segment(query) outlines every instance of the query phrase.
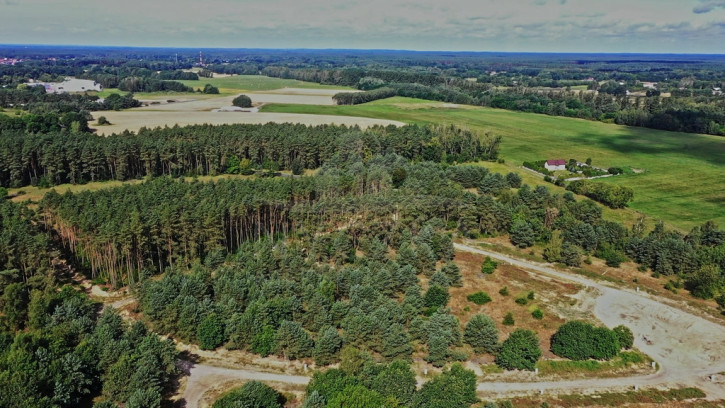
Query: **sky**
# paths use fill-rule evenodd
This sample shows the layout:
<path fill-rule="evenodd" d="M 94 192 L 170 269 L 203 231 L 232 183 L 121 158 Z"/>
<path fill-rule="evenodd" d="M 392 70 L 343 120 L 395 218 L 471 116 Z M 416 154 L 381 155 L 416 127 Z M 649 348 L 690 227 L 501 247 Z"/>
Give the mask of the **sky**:
<path fill-rule="evenodd" d="M 54 44 L 171 47 L 399 49 L 420 50 L 538 52 L 704 53 L 725 54 L 725 0 L 289 0 L 0 0 L 0 44 Z"/>

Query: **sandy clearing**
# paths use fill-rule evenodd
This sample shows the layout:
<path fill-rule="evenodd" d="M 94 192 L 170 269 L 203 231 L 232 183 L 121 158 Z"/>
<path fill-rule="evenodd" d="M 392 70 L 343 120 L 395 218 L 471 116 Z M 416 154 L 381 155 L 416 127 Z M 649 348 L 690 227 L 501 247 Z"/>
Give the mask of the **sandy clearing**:
<path fill-rule="evenodd" d="M 578 283 L 594 289 L 600 293 L 594 301 L 593 314 L 610 328 L 622 324 L 629 326 L 635 335 L 634 345 L 657 361 L 660 369 L 657 373 L 645 376 L 553 382 L 523 383 L 479 383 L 477 390 L 488 395 L 520 395 L 542 390 L 557 391 L 562 390 L 584 392 L 599 389 L 631 389 L 635 385 L 640 387 L 655 386 L 675 386 L 686 385 L 701 387 L 710 399 L 725 399 L 725 387 L 711 382 L 708 376 L 725 371 L 725 327 L 662 302 L 646 293 L 613 287 L 578 276 L 556 270 L 547 265 L 522 260 L 467 245 L 455 244 L 456 249 L 487 255 L 531 271 Z"/>
<path fill-rule="evenodd" d="M 131 111 L 123 111 L 95 112 L 93 117 L 105 116 L 113 125 L 94 127 L 99 135 L 109 135 L 113 133 L 120 133 L 126 130 L 136 132 L 142 127 L 152 128 L 177 125 L 182 126 L 197 124 L 210 124 L 214 125 L 243 123 L 248 124 L 262 124 L 271 122 L 282 123 L 299 123 L 307 125 L 334 124 L 351 126 L 356 125 L 364 128 L 376 125 L 393 125 L 402 126 L 403 122 L 368 118 L 344 116 L 262 112 L 253 113 L 249 112 L 184 112 L 162 111 L 135 110 Z"/>

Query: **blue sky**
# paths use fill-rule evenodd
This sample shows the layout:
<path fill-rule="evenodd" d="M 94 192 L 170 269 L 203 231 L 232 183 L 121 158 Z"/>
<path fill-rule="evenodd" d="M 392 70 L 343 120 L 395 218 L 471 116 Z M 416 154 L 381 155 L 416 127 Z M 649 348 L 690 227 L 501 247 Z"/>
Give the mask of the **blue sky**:
<path fill-rule="evenodd" d="M 0 0 L 0 43 L 253 48 L 368 48 L 437 50 L 576 52 L 725 53 L 725 1 L 695 0 L 338 0 Z"/>

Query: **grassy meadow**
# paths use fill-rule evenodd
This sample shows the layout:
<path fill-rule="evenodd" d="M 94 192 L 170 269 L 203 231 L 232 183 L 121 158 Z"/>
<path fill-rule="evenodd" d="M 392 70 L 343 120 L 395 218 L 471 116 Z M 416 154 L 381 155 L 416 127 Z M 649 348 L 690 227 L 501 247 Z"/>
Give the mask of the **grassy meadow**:
<path fill-rule="evenodd" d="M 498 171 L 519 169 L 523 161 L 559 158 L 584 160 L 591 157 L 596 167 L 621 167 L 627 169 L 627 174 L 602 180 L 633 188 L 636 198 L 629 204 L 630 209 L 661 219 L 670 225 L 685 231 L 708 220 L 713 220 L 725 227 L 725 138 L 714 136 L 661 131 L 650 129 L 629 127 L 584 120 L 461 105 L 454 107 L 449 104 L 407 98 L 395 97 L 355 106 L 312 106 L 277 104 L 266 105 L 262 111 L 360 116 L 398 120 L 411 123 L 437 123 L 452 124 L 473 130 L 490 131 L 503 137 L 501 156 L 506 160 L 505 167 L 494 169 Z M 621 212 L 614 217 L 630 222 L 637 214 Z"/>
<path fill-rule="evenodd" d="M 203 89 L 206 84 L 210 84 L 215 87 L 219 88 L 221 96 L 235 95 L 244 91 L 253 92 L 257 92 L 270 91 L 285 88 L 324 89 L 349 89 L 345 87 L 325 85 L 297 80 L 276 78 L 258 75 L 234 75 L 234 76 L 211 78 L 201 78 L 197 81 L 191 80 L 185 80 L 177 81 L 195 89 Z M 153 93 L 136 93 L 134 94 L 137 99 L 152 99 L 167 95 L 171 96 L 176 95 L 189 95 L 189 93 L 171 92 L 155 92 Z M 99 97 L 106 97 L 113 93 L 125 94 L 126 93 L 115 88 L 109 88 L 97 93 Z M 219 95 L 207 95 L 211 97 Z"/>
<path fill-rule="evenodd" d="M 344 89 L 346 87 L 325 85 L 291 79 L 283 79 L 257 75 L 237 75 L 233 76 L 214 78 L 201 78 L 197 81 L 177 81 L 195 89 L 202 89 L 206 84 L 210 84 L 215 87 L 219 88 L 221 94 L 231 95 L 240 93 L 240 91 L 250 91 L 255 92 L 276 90 L 287 87 L 292 88 L 319 89 Z"/>

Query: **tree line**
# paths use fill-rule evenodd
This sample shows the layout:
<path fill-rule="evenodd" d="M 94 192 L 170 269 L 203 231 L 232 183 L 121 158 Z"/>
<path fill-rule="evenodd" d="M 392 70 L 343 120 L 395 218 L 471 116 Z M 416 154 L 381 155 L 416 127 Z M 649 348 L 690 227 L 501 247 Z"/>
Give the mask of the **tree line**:
<path fill-rule="evenodd" d="M 89 181 L 138 179 L 149 176 L 215 175 L 239 171 L 237 164 L 242 160 L 247 160 L 250 166 L 275 170 L 290 169 L 295 165 L 301 168 L 316 169 L 338 153 L 372 155 L 393 152 L 412 160 L 454 161 L 491 160 L 498 158 L 500 136 L 482 135 L 452 127 L 401 126 L 373 127 L 366 130 L 333 125 L 308 126 L 288 124 L 196 126 L 150 129 L 141 129 L 136 135 L 129 132 L 103 137 L 75 132 L 56 132 L 52 124 L 43 126 L 38 133 L 27 133 L 31 126 L 26 122 L 32 117 L 3 119 L 0 115 L 0 126 L 16 131 L 4 131 L 0 143 L 0 184 L 5 187 L 38 184 L 84 183 Z"/>

